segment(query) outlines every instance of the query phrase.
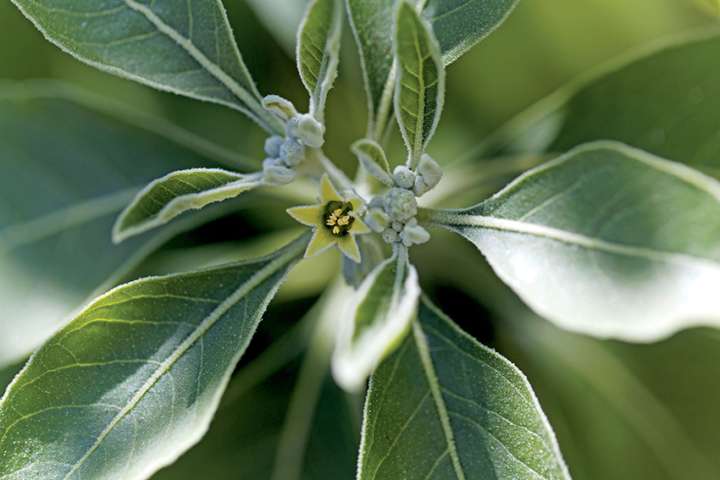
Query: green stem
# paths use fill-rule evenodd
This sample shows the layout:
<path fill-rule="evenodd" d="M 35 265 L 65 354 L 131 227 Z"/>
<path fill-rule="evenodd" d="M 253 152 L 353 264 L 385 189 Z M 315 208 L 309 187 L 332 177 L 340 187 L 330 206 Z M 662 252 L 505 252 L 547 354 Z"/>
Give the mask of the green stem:
<path fill-rule="evenodd" d="M 330 333 L 334 329 L 337 318 L 334 313 L 336 302 L 343 298 L 335 283 L 330 289 L 317 308 L 311 341 L 301 367 L 296 386 L 292 394 L 284 428 L 278 446 L 272 480 L 297 480 L 301 478 L 307 444 L 310 434 L 314 415 L 329 368 L 333 345 L 333 337 Z"/>
<path fill-rule="evenodd" d="M 355 190 L 353 183 L 347 175 L 341 170 L 325 155 L 321 149 L 312 149 L 310 152 L 310 157 L 317 161 L 333 182 L 344 190 Z"/>
<path fill-rule="evenodd" d="M 329 356 L 327 346 L 318 347 L 317 341 L 313 341 L 307 354 L 302 364 L 296 387 L 292 395 L 287 415 L 285 427 L 280 438 L 272 480 L 297 480 L 301 476 L 306 447 L 312 424 L 315 411 L 327 373 L 328 360 Z"/>
<path fill-rule="evenodd" d="M 427 208 L 422 208 L 422 207 L 418 209 L 415 219 L 421 224 L 435 224 L 442 223 L 442 217 L 443 211 Z"/>
<path fill-rule="evenodd" d="M 535 167 L 553 157 L 553 155 L 520 154 L 522 155 L 504 156 L 472 164 L 460 165 L 456 162 L 451 163 L 447 168 L 442 182 L 423 198 L 425 205 L 436 205 L 442 202 L 450 201 L 457 197 L 465 195 L 470 191 L 478 191 L 479 196 L 493 193 L 497 189 L 503 185 L 498 183 L 504 179 Z M 478 201 L 484 199 L 479 197 Z"/>

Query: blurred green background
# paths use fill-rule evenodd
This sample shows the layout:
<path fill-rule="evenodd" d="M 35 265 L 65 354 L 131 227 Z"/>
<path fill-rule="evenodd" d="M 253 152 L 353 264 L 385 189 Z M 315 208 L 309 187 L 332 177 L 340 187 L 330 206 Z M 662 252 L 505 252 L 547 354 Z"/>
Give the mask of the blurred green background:
<path fill-rule="evenodd" d="M 446 251 L 418 249 L 416 258 L 425 288 L 446 312 L 480 340 L 499 349 L 527 373 L 554 427 L 575 479 L 720 479 L 720 384 L 720 332 L 693 329 L 655 345 L 634 345 L 594 340 L 560 331 L 529 313 L 506 288 L 499 284 L 475 250 L 456 239 L 448 239 Z M 465 154 L 506 121 L 566 83 L 612 59 L 684 32 L 717 24 L 720 8 L 715 0 L 525 0 L 502 28 L 449 68 L 448 96 L 443 120 L 430 150 L 445 163 Z M 261 158 L 263 134 L 241 115 L 225 109 L 166 94 L 103 74 L 72 59 L 44 40 L 9 1 L 0 2 L 0 78 L 14 80 L 47 79 L 62 80 L 172 122 L 213 141 L 254 158 Z M 236 409 L 213 429 L 209 442 L 195 449 L 180 465 L 158 476 L 167 479 L 195 478 L 210 463 L 236 469 L 226 475 L 220 467 L 209 478 L 265 478 L 275 458 L 288 405 L 286 397 L 297 378 L 301 348 L 266 377 L 248 382 L 231 400 Z M 262 92 L 284 95 L 303 107 L 304 94 L 292 60 L 293 34 L 303 0 L 225 0 L 240 48 Z M 270 249 L 270 243 L 245 241 L 246 237 L 270 227 L 281 229 L 292 225 L 282 216 L 270 217 L 265 214 L 212 223 L 197 232 L 172 241 L 132 275 L 173 271 Z M 351 478 L 358 423 L 358 399 L 337 400 L 342 395 L 330 384 L 325 385 L 307 453 L 302 456 L 302 478 Z M 347 29 L 340 78 L 329 102 L 329 154 L 347 169 L 353 168 L 347 145 L 364 134 L 366 117 L 359 65 Z M 268 347 L 297 323 L 297 312 L 309 309 L 335 264 L 306 268 L 295 275 L 270 313 L 242 366 L 253 365 Z M 337 464 L 328 470 L 321 468 L 325 451 L 332 451 Z M 326 426 L 335 427 L 343 425 L 342 441 L 329 436 Z M 448 265 L 457 265 L 452 271 L 473 271 L 473 276 L 447 275 Z M 14 175 L 4 167 L 0 157 L 0 175 Z M 252 404 L 252 419 L 242 408 Z"/>

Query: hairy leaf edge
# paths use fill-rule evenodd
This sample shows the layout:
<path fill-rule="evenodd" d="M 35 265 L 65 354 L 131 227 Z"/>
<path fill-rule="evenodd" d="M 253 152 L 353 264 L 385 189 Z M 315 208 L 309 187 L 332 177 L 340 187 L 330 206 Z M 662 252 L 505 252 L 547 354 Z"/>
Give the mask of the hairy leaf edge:
<path fill-rule="evenodd" d="M 480 348 L 494 353 L 500 360 L 517 373 L 530 395 L 532 403 L 536 410 L 540 419 L 548 434 L 551 443 L 550 447 L 558 462 L 566 480 L 571 480 L 569 470 L 560 449 L 557 437 L 526 375 L 508 359 L 488 347 L 483 345 L 457 325 L 423 293 L 420 301 L 421 305 L 429 309 L 461 336 Z M 365 454 L 367 424 L 370 393 L 375 387 L 373 378 L 371 377 L 363 408 L 363 416 L 360 447 L 359 446 L 356 480 L 362 480 L 362 467 Z M 419 323 L 419 319 L 416 319 L 414 325 Z M 413 335 L 414 341 L 418 339 Z"/>
<path fill-rule="evenodd" d="M 254 100 L 258 103 L 256 112 L 233 103 L 188 92 L 146 79 L 141 76 L 127 72 L 120 68 L 84 58 L 76 54 L 58 41 L 53 39 L 49 32 L 24 9 L 19 0 L 10 0 L 29 22 L 31 22 L 47 41 L 75 59 L 85 64 L 104 72 L 151 87 L 157 90 L 201 101 L 218 104 L 240 112 L 252 120 L 262 128 L 271 133 L 283 134 L 284 130 L 278 122 L 271 116 L 266 114 L 260 105 L 259 100 Z M 207 71 L 237 96 L 236 90 L 245 91 L 234 79 L 230 79 L 234 87 L 230 87 L 220 78 L 216 76 L 216 72 Z M 223 19 L 232 36 L 232 30 L 230 26 L 226 11 L 220 2 L 216 0 L 220 6 Z M 129 8 L 144 14 L 134 6 L 145 7 L 132 0 L 123 0 Z M 234 34 L 232 38 L 233 50 L 238 52 Z M 201 63 L 193 55 L 193 59 L 204 67 L 207 67 Z M 217 67 L 224 77 L 226 73 Z M 181 48 L 186 49 L 182 44 L 178 43 Z M 157 28 L 157 24 L 148 19 Z M 176 43 L 177 39 L 171 37 Z M 243 96 L 238 96 L 244 101 Z"/>
<path fill-rule="evenodd" d="M 340 58 L 339 58 L 342 34 L 343 6 L 340 0 L 312 0 L 307 8 L 297 33 L 296 45 L 296 57 L 297 69 L 302 83 L 310 95 L 310 111 L 319 121 L 324 122 L 324 111 L 328 95 L 337 77 Z M 310 88 L 309 83 L 303 74 L 301 52 L 303 43 L 302 37 L 313 10 L 321 1 L 330 1 L 333 6 L 332 22 L 326 44 L 324 46 L 323 57 L 327 56 L 328 63 L 326 69 L 327 75 L 324 79 L 319 79 L 315 89 Z"/>
<path fill-rule="evenodd" d="M 602 140 L 584 144 L 570 150 L 557 158 L 524 173 L 489 199 L 468 209 L 476 208 L 494 199 L 521 184 L 533 175 L 554 168 L 572 160 L 579 153 L 601 149 L 607 149 L 628 154 L 628 159 L 636 161 L 676 178 L 706 193 L 720 202 L 720 182 L 705 174 L 685 165 L 660 157 L 616 141 Z M 604 251 L 621 255 L 638 256 L 648 259 L 685 264 L 689 263 L 709 266 L 716 269 L 720 268 L 720 263 L 709 259 L 682 253 L 660 251 L 594 239 L 583 235 L 532 223 L 478 216 L 483 224 L 477 227 L 537 236 L 538 232 L 548 234 L 544 236 L 550 240 L 575 245 L 582 243 L 592 243 L 594 247 L 600 245 Z M 684 317 L 675 317 L 649 332 L 618 330 L 614 328 L 596 329 L 593 333 L 594 338 L 630 340 L 641 343 L 654 342 L 670 336 L 679 331 L 694 327 L 713 326 L 718 325 L 718 318 L 700 319 L 689 320 Z M 448 210 L 421 210 L 418 217 L 420 221 L 458 233 L 453 223 L 453 218 L 458 216 L 469 208 Z M 493 270 L 505 284 L 512 285 L 508 278 L 493 267 Z M 541 318 L 556 318 L 532 307 Z M 574 326 L 562 321 L 558 323 L 572 331 L 577 331 Z M 524 295 L 518 294 L 525 302 Z"/>
<path fill-rule="evenodd" d="M 189 437 L 180 443 L 177 449 L 179 453 L 165 459 L 158 459 L 154 463 L 146 465 L 142 474 L 142 478 L 148 478 L 161 469 L 174 463 L 186 452 L 203 438 L 209 429 L 214 414 L 217 410 L 232 375 L 232 369 L 228 369 L 224 374 L 217 391 L 210 400 L 210 410 L 214 413 L 199 425 L 197 433 Z M 287 263 L 285 276 L 272 288 L 256 313 L 255 325 L 248 342 L 250 342 L 260 320 L 278 290 L 286 278 L 294 263 L 298 262 L 311 235 L 305 233 L 284 247 L 289 251 L 277 258 L 273 263 L 283 261 Z M 136 280 L 116 287 L 98 297 L 77 313 L 75 317 L 80 315 L 97 303 L 120 289 L 156 280 L 178 276 L 184 274 L 172 274 L 160 276 L 152 276 Z M 0 408 L 2 408 L 18 380 L 33 363 L 40 349 L 38 349 L 30 357 L 23 367 L 8 385 L 0 400 Z M 74 473 L 75 469 L 89 457 L 100 443 L 96 442 L 76 464 L 68 475 Z M 159 378 L 155 378 L 155 373 L 138 392 L 150 384 L 148 389 L 141 395 L 140 400 L 153 387 Z M 272 258 L 278 251 L 266 256 L 236 263 L 236 266 Z M 102 441 L 112 429 L 116 423 L 114 418 L 110 425 L 101 434 L 98 441 Z M 244 353 L 245 349 L 240 350 L 232 360 L 235 365 Z M 225 268 L 229 265 L 214 267 L 194 272 L 210 271 L 220 268 Z M 115 418 L 121 414 L 126 413 L 124 408 Z M 258 273 L 257 271 L 249 281 Z M 194 340 L 189 346 L 193 346 Z M 135 400 L 134 396 L 131 403 Z"/>
<path fill-rule="evenodd" d="M 408 165 L 412 166 L 418 162 L 421 155 L 434 135 L 439 123 L 444 106 L 446 74 L 439 45 L 431 25 L 427 21 L 408 0 L 400 0 L 394 13 L 393 34 L 393 51 L 395 60 L 389 78 L 395 77 L 393 82 L 388 84 L 393 86 L 394 92 L 392 102 L 403 139 L 409 154 Z M 431 127 L 425 139 L 424 123 L 427 110 L 426 91 L 416 93 L 422 99 L 417 103 L 421 104 L 422 115 L 419 115 L 416 121 L 415 141 L 411 142 L 406 127 L 402 127 L 400 115 L 402 83 L 404 75 L 399 67 L 400 58 L 397 40 L 400 34 L 399 30 L 400 18 L 404 10 L 413 16 L 413 21 L 419 29 L 417 33 L 426 41 L 432 56 L 425 61 L 434 63 L 437 73 L 437 92 L 435 100 L 436 103 Z"/>
<path fill-rule="evenodd" d="M 113 243 L 118 244 L 131 237 L 138 235 L 167 223 L 185 212 L 201 209 L 211 204 L 229 200 L 247 191 L 262 185 L 262 174 L 239 174 L 216 168 L 196 168 L 172 172 L 151 182 L 142 189 L 122 212 L 113 226 L 112 233 Z M 153 216 L 142 222 L 128 226 L 124 225 L 130 214 L 153 188 L 173 178 L 179 174 L 190 173 L 213 173 L 213 172 L 231 175 L 237 175 L 237 180 L 219 187 L 199 192 L 175 197 Z M 201 198 L 211 193 L 220 194 L 222 198 L 217 198 L 201 204 L 193 204 L 192 200 Z M 237 191 L 239 186 L 248 186 L 241 191 Z"/>

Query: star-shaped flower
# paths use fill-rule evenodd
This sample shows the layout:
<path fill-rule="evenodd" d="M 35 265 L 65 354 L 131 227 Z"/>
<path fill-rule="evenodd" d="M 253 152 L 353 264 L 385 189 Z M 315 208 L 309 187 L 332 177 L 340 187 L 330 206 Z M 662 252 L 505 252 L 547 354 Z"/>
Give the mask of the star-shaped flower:
<path fill-rule="evenodd" d="M 345 199 L 337 191 L 326 174 L 321 179 L 319 204 L 308 206 L 302 206 L 290 208 L 286 211 L 297 221 L 314 229 L 314 233 L 305 253 L 306 258 L 315 255 L 335 245 L 349 258 L 358 263 L 361 262 L 361 258 L 355 235 L 370 233 L 370 230 L 360 218 L 359 211 L 362 206 L 362 201 L 358 198 Z"/>

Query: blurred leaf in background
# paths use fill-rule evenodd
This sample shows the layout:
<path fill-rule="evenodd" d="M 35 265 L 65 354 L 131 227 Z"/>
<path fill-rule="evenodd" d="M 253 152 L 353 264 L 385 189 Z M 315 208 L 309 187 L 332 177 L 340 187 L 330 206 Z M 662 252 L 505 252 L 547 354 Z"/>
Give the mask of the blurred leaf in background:
<path fill-rule="evenodd" d="M 636 344 L 596 339 L 563 331 L 535 315 L 504 285 L 496 278 L 486 261 L 472 256 L 472 244 L 447 237 L 448 247 L 443 253 L 418 250 L 417 267 L 427 274 L 424 279 L 432 282 L 434 294 L 444 300 L 443 305 L 451 305 L 448 291 L 454 292 L 454 305 L 449 311 L 464 315 L 460 326 L 487 343 L 491 343 L 526 373 L 556 434 L 565 459 L 574 479 L 621 480 L 653 479 L 674 480 L 717 478 L 720 474 L 720 436 L 715 405 L 720 401 L 720 386 L 716 380 L 719 372 L 720 337 L 714 329 L 691 329 L 655 344 Z M 469 275 L 443 276 L 448 269 L 454 272 L 473 272 Z M 457 294 L 457 290 L 464 292 L 467 297 Z M 489 305 L 489 311 L 478 306 Z"/>
<path fill-rule="evenodd" d="M 720 338 L 715 330 L 703 329 L 690 330 L 657 344 L 635 345 L 593 339 L 563 332 L 538 319 L 523 318 L 520 322 L 509 322 L 520 331 L 506 332 L 502 344 L 528 375 L 536 390 L 558 436 L 566 459 L 573 469 L 574 478 L 613 479 L 716 479 L 720 473 L 717 448 L 720 438 L 715 427 L 720 420 L 716 407 L 720 394 L 716 380 L 720 350 Z"/>
<path fill-rule="evenodd" d="M 21 84 L 7 82 L 0 84 L 0 157 L 5 174 L 0 176 L 0 304 L 0 366 L 18 360 L 40 344 L 60 324 L 61 320 L 88 298 L 118 283 L 149 253 L 180 232 L 202 223 L 199 219 L 170 226 L 115 247 L 107 233 L 119 212 L 145 183 L 178 167 L 209 166 L 222 162 L 241 167 L 247 160 L 232 152 L 219 148 L 163 122 L 151 121 L 144 115 L 129 114 L 111 101 L 78 92 L 75 88 L 40 82 Z M 209 219 L 228 209 L 223 207 L 203 217 Z"/>

